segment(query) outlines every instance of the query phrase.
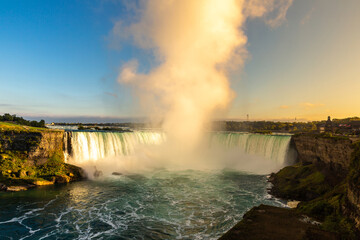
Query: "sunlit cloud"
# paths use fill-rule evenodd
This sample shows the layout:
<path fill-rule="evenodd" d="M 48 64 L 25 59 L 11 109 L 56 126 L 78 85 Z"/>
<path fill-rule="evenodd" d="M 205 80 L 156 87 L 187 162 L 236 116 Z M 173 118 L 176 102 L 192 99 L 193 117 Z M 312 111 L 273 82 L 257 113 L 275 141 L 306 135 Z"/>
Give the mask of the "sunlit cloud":
<path fill-rule="evenodd" d="M 303 102 L 305 103 L 300 103 L 300 106 L 306 109 L 311 109 L 325 106 L 326 105 L 321 103 L 317 103 Z"/>
<path fill-rule="evenodd" d="M 282 105 L 281 104 L 280 109 L 289 109 L 291 107 L 287 105 Z"/>

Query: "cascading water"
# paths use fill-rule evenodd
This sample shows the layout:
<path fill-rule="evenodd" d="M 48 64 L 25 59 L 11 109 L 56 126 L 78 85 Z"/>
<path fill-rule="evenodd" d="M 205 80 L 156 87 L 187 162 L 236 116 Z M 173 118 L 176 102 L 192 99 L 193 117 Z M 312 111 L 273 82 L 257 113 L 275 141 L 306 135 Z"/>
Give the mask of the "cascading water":
<path fill-rule="evenodd" d="M 202 148 L 203 165 L 218 169 L 235 167 L 235 169 L 262 174 L 277 170 L 288 163 L 290 156 L 288 155 L 291 136 L 285 135 L 267 135 L 242 133 L 213 132 L 208 134 L 207 141 Z M 71 150 L 70 162 L 81 165 L 87 164 L 98 165 L 104 164 L 112 165 L 112 171 L 117 165 L 117 171 L 121 171 L 124 166 L 125 158 L 127 162 L 126 165 L 140 165 L 145 165 L 139 158 L 133 157 L 142 153 L 145 148 L 153 148 L 147 151 L 144 155 L 155 152 L 154 146 L 162 147 L 161 144 L 166 143 L 166 134 L 163 132 L 145 131 L 123 132 L 102 132 L 98 131 L 88 132 L 75 131 L 67 136 L 67 148 Z M 193 168 L 190 160 L 185 164 L 185 168 Z M 147 161 L 145 163 L 156 162 L 154 158 Z M 166 167 L 162 163 L 155 166 Z M 201 159 L 195 159 L 200 165 Z"/>
<path fill-rule="evenodd" d="M 124 156 L 129 156 L 135 154 L 135 149 L 142 145 L 158 145 L 165 141 L 166 138 L 164 133 L 158 132 L 145 132 L 141 131 L 131 132 L 97 132 L 72 132 L 71 140 L 72 152 L 72 158 L 75 163 L 83 163 L 89 161 L 95 161 L 109 157 Z"/>
<path fill-rule="evenodd" d="M 204 239 L 215 240 L 241 220 L 244 213 L 252 207 L 261 204 L 281 206 L 281 202 L 267 194 L 268 185 L 266 174 L 277 170 L 286 163 L 291 136 L 281 136 L 217 132 L 209 133 L 199 150 L 201 154 L 194 153 L 194 157 L 184 162 L 186 169 L 169 169 L 167 163 L 172 160 L 166 157 L 155 168 L 150 163 L 159 162 L 157 154 L 150 155 L 167 147 L 166 133 L 145 131 L 125 132 L 74 131 L 65 133 L 65 147 L 68 161 L 82 167 L 90 173 L 96 167 L 105 174 L 96 181 L 83 181 L 65 185 L 42 188 L 0 196 L 0 239 L 51 239 L 60 236 L 64 239 Z M 147 164 L 151 166 L 150 171 L 136 172 L 131 169 L 132 165 L 135 170 Z M 214 168 L 193 169 L 192 162 L 198 162 L 201 166 Z M 111 175 L 113 171 L 121 171 L 121 174 Z M 11 212 L 7 209 L 17 209 Z M 8 196 L 12 196 L 10 202 Z"/>
<path fill-rule="evenodd" d="M 290 160 L 286 158 L 289 157 L 288 153 L 290 145 L 291 136 L 287 135 L 266 135 L 258 134 L 217 132 L 210 135 L 210 146 L 213 148 L 224 147 L 227 149 L 238 149 L 249 155 L 258 155 L 276 162 L 281 165 L 283 165 Z"/>

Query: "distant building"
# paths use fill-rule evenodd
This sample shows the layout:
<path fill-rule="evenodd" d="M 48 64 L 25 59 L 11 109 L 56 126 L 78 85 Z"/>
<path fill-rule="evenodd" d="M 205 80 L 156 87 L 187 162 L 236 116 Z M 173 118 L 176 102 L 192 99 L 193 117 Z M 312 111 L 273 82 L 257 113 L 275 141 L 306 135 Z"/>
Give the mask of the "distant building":
<path fill-rule="evenodd" d="M 351 128 L 354 130 L 360 130 L 360 121 L 351 121 L 350 124 Z"/>
<path fill-rule="evenodd" d="M 317 127 L 317 131 L 320 133 L 324 133 L 325 131 L 325 125 L 321 123 L 320 123 L 316 125 Z"/>
<path fill-rule="evenodd" d="M 331 120 L 330 116 L 328 116 L 328 119 L 325 124 L 325 132 L 332 132 L 334 131 L 333 126 L 333 124 Z"/>

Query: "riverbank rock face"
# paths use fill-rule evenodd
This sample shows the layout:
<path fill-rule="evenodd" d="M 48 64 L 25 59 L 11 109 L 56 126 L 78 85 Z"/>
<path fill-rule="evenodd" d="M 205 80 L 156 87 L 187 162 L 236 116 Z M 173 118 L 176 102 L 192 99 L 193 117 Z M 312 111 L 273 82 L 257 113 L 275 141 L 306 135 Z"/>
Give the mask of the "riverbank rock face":
<path fill-rule="evenodd" d="M 315 134 L 302 134 L 293 136 L 292 141 L 298 153 L 298 163 L 292 166 L 285 167 L 275 174 L 272 174 L 269 180 L 274 184 L 273 188 L 270 190 L 272 194 L 281 198 L 300 200 L 302 201 L 297 208 L 298 211 L 311 216 L 321 221 L 323 228 L 332 231 L 336 231 L 347 239 L 358 239 L 360 227 L 360 142 L 356 139 L 350 139 L 345 137 L 331 136 L 323 136 Z"/>
<path fill-rule="evenodd" d="M 353 159 L 348 177 L 347 201 L 347 213 L 355 222 L 357 228 L 360 232 L 360 142 L 357 142 L 354 146 L 354 151 L 352 155 L 352 159 Z"/>
<path fill-rule="evenodd" d="M 290 166 L 285 167 L 275 174 L 271 174 L 269 180 L 273 185 L 270 191 L 272 195 L 285 199 L 297 200 L 304 201 L 309 201 L 319 197 L 332 189 L 334 186 L 329 183 L 326 179 L 326 175 L 321 172 L 314 164 L 307 164 L 297 163 L 297 164 Z"/>
<path fill-rule="evenodd" d="M 19 131 L 13 130 L 6 130 L 0 131 L 0 182 L 7 186 L 1 188 L 2 191 L 16 191 L 17 189 L 26 190 L 28 185 L 37 186 L 50 185 L 56 183 L 66 183 L 81 180 L 86 177 L 82 169 L 64 162 L 64 130 L 36 129 L 34 130 L 23 130 Z"/>
<path fill-rule="evenodd" d="M 0 152 L 4 153 L 9 151 L 15 153 L 20 156 L 27 159 L 26 164 L 30 166 L 33 165 L 41 165 L 47 162 L 47 160 L 53 156 L 54 154 L 63 155 L 63 151 L 64 145 L 63 141 L 64 135 L 64 131 L 60 130 L 45 130 L 43 131 L 28 131 L 30 132 L 22 131 L 6 131 L 0 132 Z"/>
<path fill-rule="evenodd" d="M 291 138 L 298 153 L 298 160 L 303 163 L 312 163 L 318 165 L 322 165 L 332 172 L 338 175 L 346 176 L 347 172 L 348 173 L 351 162 L 351 155 L 353 151 L 352 145 L 352 141 L 348 138 L 336 137 L 324 137 L 313 135 L 303 134 L 295 135 Z"/>
<path fill-rule="evenodd" d="M 38 145 L 30 150 L 29 155 L 29 159 L 34 160 L 37 165 L 40 165 L 44 163 L 51 157 L 56 153 L 63 153 L 64 145 L 63 141 L 64 137 L 64 132 L 62 131 L 50 131 L 48 132 L 41 132 L 41 139 Z"/>
<path fill-rule="evenodd" d="M 286 240 L 290 239 L 295 240 L 311 239 L 324 240 L 331 240 L 340 239 L 336 234 L 329 232 L 320 229 L 317 222 L 312 220 L 311 219 L 296 212 L 296 210 L 264 205 L 262 205 L 253 208 L 244 215 L 243 220 L 236 225 L 221 237 L 218 240 L 256 240 L 260 239 L 265 240 L 271 240 L 275 239 L 280 240 Z"/>
<path fill-rule="evenodd" d="M 347 206 L 347 213 L 354 221 L 356 225 L 356 227 L 360 232 L 360 193 L 359 186 L 355 186 L 350 184 L 350 185 L 347 192 L 348 205 Z"/>

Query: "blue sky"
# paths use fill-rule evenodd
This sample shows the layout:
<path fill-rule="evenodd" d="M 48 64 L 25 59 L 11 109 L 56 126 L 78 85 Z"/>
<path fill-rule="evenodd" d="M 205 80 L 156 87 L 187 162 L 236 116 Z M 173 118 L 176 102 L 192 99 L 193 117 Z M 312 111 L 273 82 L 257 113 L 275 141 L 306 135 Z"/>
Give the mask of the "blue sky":
<path fill-rule="evenodd" d="M 129 88 L 118 84 L 116 80 L 121 65 L 130 60 L 135 58 L 140 60 L 140 66 L 144 71 L 154 64 L 152 53 L 140 49 L 124 41 L 114 46 L 111 32 L 115 22 L 120 20 L 126 23 L 132 20 L 134 11 L 121 1 L 32 1 L 2 0 L 0 6 L 0 113 L 8 112 L 32 118 L 44 118 L 49 121 L 61 117 L 84 119 L 91 117 L 140 117 L 141 113 Z M 246 27 L 249 56 L 241 73 L 235 71 L 230 78 L 232 86 L 237 95 L 226 118 L 244 119 L 247 113 L 254 119 L 280 119 L 284 120 L 296 118 L 309 120 L 323 119 L 328 115 L 339 117 L 359 115 L 360 103 L 360 66 L 360 17 L 358 13 L 360 2 L 356 0 L 295 0 L 287 12 L 287 20 L 278 28 L 271 28 L 261 19 L 248 20 Z"/>

